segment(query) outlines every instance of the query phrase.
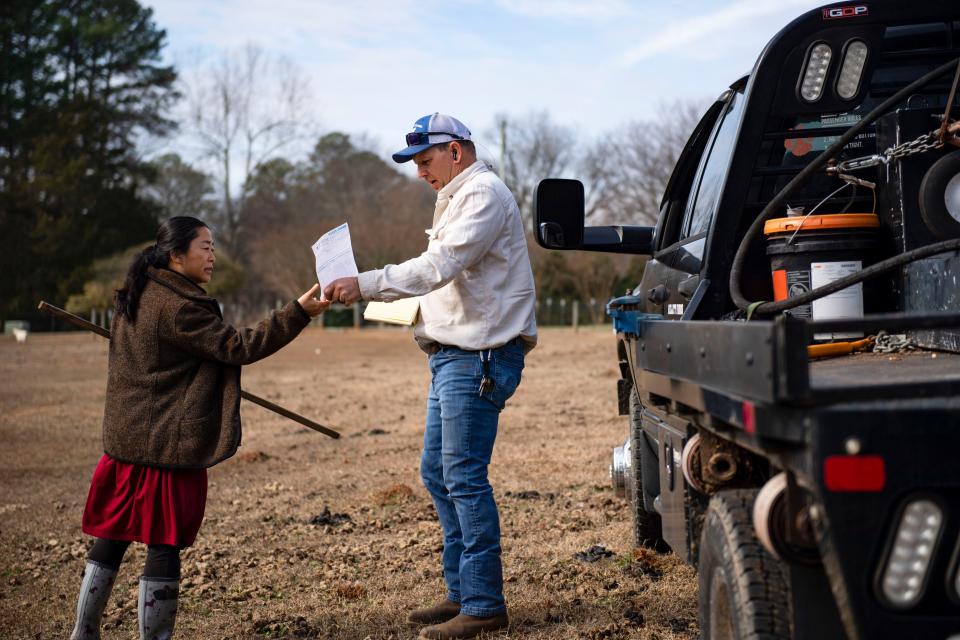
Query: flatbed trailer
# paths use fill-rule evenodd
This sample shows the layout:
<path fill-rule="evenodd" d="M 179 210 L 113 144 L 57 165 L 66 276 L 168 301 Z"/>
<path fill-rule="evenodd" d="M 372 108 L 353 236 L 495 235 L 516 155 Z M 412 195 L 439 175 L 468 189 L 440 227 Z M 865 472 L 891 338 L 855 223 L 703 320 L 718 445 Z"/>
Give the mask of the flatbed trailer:
<path fill-rule="evenodd" d="M 779 567 L 781 575 L 758 580 L 766 588 L 781 584 L 788 598 L 781 614 L 796 638 L 851 637 L 868 638 L 950 638 L 960 630 L 958 555 L 960 551 L 960 463 L 955 445 L 960 441 L 960 354 L 923 350 L 894 353 L 857 353 L 846 356 L 809 360 L 806 347 L 815 331 L 863 326 L 866 321 L 814 324 L 786 316 L 763 322 L 671 321 L 641 313 L 618 310 L 622 299 L 610 302 L 626 367 L 635 376 L 641 428 L 658 447 L 657 454 L 644 461 L 637 456 L 637 470 L 656 460 L 655 478 L 641 478 L 638 498 L 643 501 L 644 483 L 649 484 L 647 511 L 659 515 L 661 540 L 693 564 L 698 564 L 704 515 L 709 507 L 701 473 L 690 469 L 706 460 L 686 461 L 682 453 L 695 435 L 736 447 L 736 454 L 724 457 L 723 445 L 712 449 L 739 468 L 723 470 L 733 476 L 720 484 L 727 490 L 743 490 L 768 482 L 776 473 L 786 472 L 801 490 L 792 509 L 782 504 L 768 505 L 766 526 L 778 555 L 790 559 Z M 921 495 L 942 505 L 945 520 L 938 538 L 941 547 L 929 572 L 945 579 L 928 583 L 924 608 L 906 613 L 883 606 L 877 596 L 882 565 L 890 556 L 891 538 L 903 513 L 904 497 Z M 932 314 L 922 321 L 901 316 L 886 319 L 889 328 L 956 326 L 960 321 L 956 314 Z M 803 519 L 808 531 L 791 531 L 803 541 L 788 543 L 791 527 L 781 520 L 788 511 Z M 787 501 L 784 482 L 771 501 Z M 874 328 L 883 318 L 868 319 Z M 700 475 L 692 484 L 685 478 Z"/>
<path fill-rule="evenodd" d="M 960 65 L 960 4 L 933 0 L 834 3 L 802 15 L 771 39 L 750 74 L 733 82 L 706 111 L 680 155 L 662 199 L 657 226 L 584 226 L 584 186 L 575 180 L 544 179 L 537 189 L 535 235 L 541 247 L 648 255 L 642 282 L 607 305 L 617 333 L 619 413 L 629 416 L 629 435 L 612 457 L 613 488 L 628 501 L 636 545 L 678 554 L 699 569 L 700 625 L 704 640 L 743 638 L 904 638 L 960 640 L 960 253 L 960 124 L 956 118 Z M 878 335 L 903 336 L 913 351 L 857 352 L 826 358 L 811 357 L 841 339 Z M 842 305 L 817 303 L 856 293 L 860 310 L 836 312 Z M 834 275 L 817 283 L 812 271 L 826 265 Z M 801 231 L 812 249 L 790 244 Z M 827 258 L 837 245 L 844 247 L 843 258 Z M 854 218 L 864 227 L 848 232 Z"/>

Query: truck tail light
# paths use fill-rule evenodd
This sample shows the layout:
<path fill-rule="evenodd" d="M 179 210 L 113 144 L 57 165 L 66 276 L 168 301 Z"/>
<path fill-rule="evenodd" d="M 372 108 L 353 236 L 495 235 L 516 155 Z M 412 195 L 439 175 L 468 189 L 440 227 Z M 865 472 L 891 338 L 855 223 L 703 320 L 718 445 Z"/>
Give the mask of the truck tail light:
<path fill-rule="evenodd" d="M 836 89 L 838 96 L 844 100 L 849 100 L 855 97 L 858 92 L 866 62 L 868 51 L 866 43 L 860 40 L 853 40 L 846 44 Z"/>
<path fill-rule="evenodd" d="M 882 573 L 880 587 L 884 598 L 892 605 L 899 608 L 909 607 L 917 603 L 922 595 L 934 550 L 939 539 L 944 520 L 942 509 L 930 499 L 918 499 L 908 503 L 901 516 L 891 550 Z"/>
<path fill-rule="evenodd" d="M 882 457 L 874 455 L 831 455 L 824 460 L 823 474 L 825 487 L 832 492 L 875 492 L 883 490 L 886 482 L 885 471 L 885 462 Z"/>
<path fill-rule="evenodd" d="M 829 45 L 821 42 L 813 46 L 808 54 L 806 67 L 801 80 L 800 93 L 801 98 L 807 102 L 816 102 L 822 95 L 833 51 Z"/>

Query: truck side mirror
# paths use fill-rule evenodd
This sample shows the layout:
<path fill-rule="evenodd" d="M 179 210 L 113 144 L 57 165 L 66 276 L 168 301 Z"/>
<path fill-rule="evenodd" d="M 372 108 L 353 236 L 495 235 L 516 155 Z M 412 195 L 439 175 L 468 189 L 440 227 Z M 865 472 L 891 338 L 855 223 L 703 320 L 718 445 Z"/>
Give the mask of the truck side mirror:
<path fill-rule="evenodd" d="M 548 178 L 539 183 L 534 195 L 535 225 L 534 232 L 539 245 L 548 249 L 576 249 L 588 251 L 643 255 L 653 254 L 655 228 L 625 225 L 584 227 L 585 213 L 584 186 L 579 180 Z"/>
<path fill-rule="evenodd" d="M 534 232 L 539 246 L 550 249 L 579 249 L 583 243 L 584 225 L 584 186 L 579 180 L 549 178 L 541 181 L 538 185 L 534 196 L 535 224 Z"/>

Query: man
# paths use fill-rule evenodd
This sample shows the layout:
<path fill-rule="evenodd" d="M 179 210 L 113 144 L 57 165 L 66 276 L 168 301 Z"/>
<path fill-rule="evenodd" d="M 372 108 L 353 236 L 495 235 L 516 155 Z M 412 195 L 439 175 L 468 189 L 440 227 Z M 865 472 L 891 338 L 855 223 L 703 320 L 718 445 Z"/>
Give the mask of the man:
<path fill-rule="evenodd" d="M 410 621 L 426 625 L 419 637 L 437 640 L 467 638 L 506 627 L 508 620 L 503 594 L 499 517 L 487 473 L 502 408 L 519 383 L 525 355 L 536 343 L 534 282 L 518 206 L 506 186 L 477 156 L 468 128 L 452 117 L 437 113 L 419 119 L 406 137 L 407 147 L 392 156 L 398 164 L 414 159 L 419 174 L 438 194 L 427 250 L 417 258 L 329 283 L 324 292 L 327 299 L 350 304 L 360 299 L 388 301 L 422 295 L 415 339 L 428 354 L 432 380 L 429 390 L 420 475 L 434 502 L 444 535 L 443 566 L 448 595 L 440 604 L 411 612 Z"/>

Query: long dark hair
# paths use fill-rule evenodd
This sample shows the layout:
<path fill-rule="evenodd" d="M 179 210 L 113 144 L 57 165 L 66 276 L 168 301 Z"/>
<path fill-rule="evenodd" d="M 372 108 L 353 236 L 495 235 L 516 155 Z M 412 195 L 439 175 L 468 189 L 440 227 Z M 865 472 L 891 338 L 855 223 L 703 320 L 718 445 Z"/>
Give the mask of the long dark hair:
<path fill-rule="evenodd" d="M 158 229 L 155 244 L 136 254 L 131 261 L 122 287 L 116 291 L 115 302 L 115 311 L 131 322 L 135 321 L 141 295 L 147 280 L 147 268 L 152 267 L 168 267 L 171 252 L 186 253 L 192 241 L 197 235 L 198 229 L 208 227 L 202 220 L 187 216 L 175 216 L 162 223 Z"/>

